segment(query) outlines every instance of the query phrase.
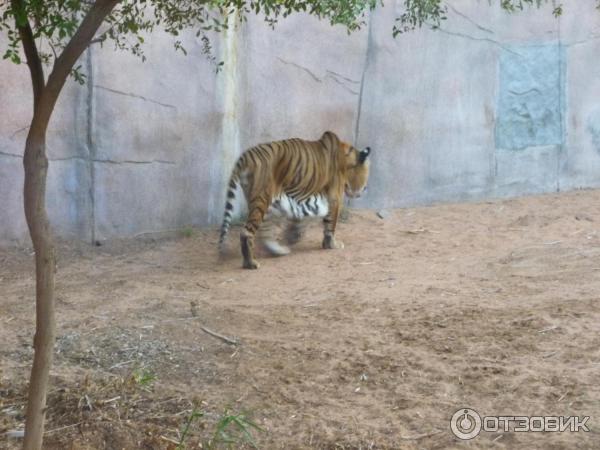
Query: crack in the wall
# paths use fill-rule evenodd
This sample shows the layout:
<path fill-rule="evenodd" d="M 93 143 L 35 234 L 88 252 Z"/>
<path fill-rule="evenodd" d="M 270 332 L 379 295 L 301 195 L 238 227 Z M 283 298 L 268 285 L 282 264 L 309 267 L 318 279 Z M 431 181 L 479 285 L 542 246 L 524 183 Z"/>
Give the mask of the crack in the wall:
<path fill-rule="evenodd" d="M 563 43 L 564 48 L 565 47 L 576 46 L 589 43 L 596 41 L 600 39 L 600 35 L 594 35 L 596 34 L 589 36 L 589 38 L 581 40 L 570 42 Z"/>
<path fill-rule="evenodd" d="M 290 65 L 299 69 L 303 71 L 309 75 L 313 80 L 319 83 L 329 79 L 335 82 L 347 91 L 354 95 L 359 95 L 359 92 L 355 91 L 346 85 L 345 82 L 351 82 L 349 83 L 359 84 L 360 82 L 349 78 L 332 71 L 327 70 L 325 76 L 321 77 L 318 76 L 313 72 L 309 69 L 294 62 L 286 60 L 280 57 L 276 57 L 279 61 L 286 65 Z"/>
<path fill-rule="evenodd" d="M 482 37 L 476 37 L 466 34 L 447 30 L 440 27 L 435 30 L 436 31 L 441 32 L 448 35 L 462 38 L 471 40 L 473 41 L 490 43 L 499 47 L 508 52 L 518 56 L 522 56 L 522 55 L 508 47 L 504 45 L 500 42 L 496 40 L 490 38 Z"/>
<path fill-rule="evenodd" d="M 155 159 L 149 160 L 119 160 L 103 159 L 87 158 L 80 156 L 70 156 L 68 157 L 48 158 L 48 161 L 53 162 L 60 162 L 76 160 L 88 162 L 99 163 L 112 164 L 116 165 L 133 164 L 141 164 L 145 165 L 150 164 L 160 164 L 177 165 L 176 161 Z M 0 156 L 12 157 L 15 158 L 22 159 L 23 155 L 1 151 L 0 152 Z"/>
<path fill-rule="evenodd" d="M 48 161 L 52 162 L 75 161 L 83 161 L 97 163 L 121 165 L 122 164 L 167 164 L 174 165 L 178 162 L 161 159 L 154 159 L 139 161 L 131 159 L 125 159 L 120 161 L 113 159 L 107 159 L 85 158 L 81 156 L 67 156 L 63 158 L 48 158 Z M 18 153 L 12 153 L 0 151 L 0 156 L 5 156 L 13 158 L 23 159 L 23 155 L 19 155 Z"/>
<path fill-rule="evenodd" d="M 345 76 L 339 73 L 332 71 L 328 69 L 327 71 L 326 69 L 327 74 L 328 74 L 334 77 L 339 78 L 345 81 L 355 84 L 359 84 L 362 82 L 359 80 L 355 80 Z"/>
<path fill-rule="evenodd" d="M 449 4 L 449 8 L 455 13 L 463 18 L 480 30 L 490 34 L 494 34 L 494 31 L 490 29 L 486 28 L 482 26 L 465 14 L 461 12 L 453 6 Z"/>
<path fill-rule="evenodd" d="M 328 78 L 332 80 L 343 88 L 350 93 L 354 95 L 359 95 L 359 92 L 354 90 L 353 90 L 344 84 L 344 82 L 332 76 L 330 76 L 326 78 Z"/>
<path fill-rule="evenodd" d="M 277 57 L 278 60 L 284 64 L 293 66 L 305 72 L 313 78 L 313 80 L 319 83 L 322 83 L 322 79 L 320 78 L 310 70 L 309 69 L 298 64 L 290 61 L 287 61 L 280 57 Z"/>
<path fill-rule="evenodd" d="M 47 159 L 52 162 L 57 161 L 64 161 L 79 160 L 89 162 L 98 163 L 102 163 L 118 165 L 131 164 L 164 164 L 175 165 L 176 163 L 175 161 L 155 159 L 149 160 L 122 160 L 100 159 L 85 158 L 80 156 L 69 156 L 71 157 L 55 158 Z"/>
<path fill-rule="evenodd" d="M 125 164 L 162 164 L 175 165 L 176 163 L 175 161 L 155 159 L 138 161 L 139 160 L 121 160 L 121 161 L 105 159 L 94 159 L 93 162 L 100 163 L 114 164 L 118 165 Z"/>
<path fill-rule="evenodd" d="M 173 109 L 177 109 L 175 105 L 165 103 L 145 97 L 141 95 L 136 94 L 122 91 L 96 84 L 93 84 L 93 87 L 109 92 L 116 94 L 130 97 L 138 99 L 165 107 Z"/>
<path fill-rule="evenodd" d="M 17 135 L 22 132 L 28 129 L 29 129 L 30 125 L 26 125 L 22 127 L 13 132 L 9 137 L 11 139 L 13 139 Z"/>
<path fill-rule="evenodd" d="M 536 88 L 532 88 L 530 89 L 522 92 L 511 90 L 509 88 L 508 92 L 514 95 L 518 96 L 522 96 L 526 95 L 530 93 L 534 93 L 541 94 L 540 90 Z"/>
<path fill-rule="evenodd" d="M 17 158 L 22 159 L 23 157 L 23 155 L 17 154 L 1 151 L 0 152 L 0 156 L 4 156 Z"/>

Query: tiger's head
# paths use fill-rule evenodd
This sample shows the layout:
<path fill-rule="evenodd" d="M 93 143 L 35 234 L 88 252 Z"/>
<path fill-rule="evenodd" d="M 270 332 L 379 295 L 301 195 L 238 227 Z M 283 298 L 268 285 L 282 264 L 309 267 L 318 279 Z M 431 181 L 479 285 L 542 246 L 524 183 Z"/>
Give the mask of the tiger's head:
<path fill-rule="evenodd" d="M 335 133 L 328 131 L 322 135 L 320 140 L 326 148 L 333 152 L 337 153 L 339 164 L 343 167 L 344 179 L 344 186 L 345 194 L 351 198 L 357 198 L 363 193 L 367 185 L 369 174 L 369 156 L 372 150 L 368 147 L 362 150 L 359 150 L 350 144 L 340 140 Z"/>
<path fill-rule="evenodd" d="M 371 152 L 370 146 L 362 150 L 359 150 L 349 144 L 342 142 L 341 145 L 342 149 L 345 153 L 346 165 L 345 195 L 351 198 L 357 198 L 362 194 L 367 186 L 370 166 L 369 156 Z"/>

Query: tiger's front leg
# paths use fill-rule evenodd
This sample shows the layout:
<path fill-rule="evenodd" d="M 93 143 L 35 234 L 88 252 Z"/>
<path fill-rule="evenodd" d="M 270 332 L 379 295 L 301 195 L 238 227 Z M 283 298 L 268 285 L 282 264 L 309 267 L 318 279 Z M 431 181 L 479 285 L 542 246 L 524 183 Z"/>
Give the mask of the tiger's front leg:
<path fill-rule="evenodd" d="M 323 220 L 324 226 L 324 238 L 322 244 L 322 248 L 327 249 L 341 249 L 345 247 L 341 241 L 336 241 L 335 236 L 335 232 L 339 215 L 340 209 L 340 203 L 338 199 L 331 200 L 330 198 L 329 203 L 329 211 L 327 215 Z"/>
<path fill-rule="evenodd" d="M 278 219 L 274 214 L 267 212 L 258 231 L 258 236 L 263 248 L 270 254 L 273 256 L 283 256 L 290 253 L 290 249 L 286 246 L 280 244 L 277 239 Z"/>
<path fill-rule="evenodd" d="M 307 220 L 305 220 L 295 218 L 288 220 L 287 226 L 285 230 L 284 237 L 285 240 L 288 245 L 294 245 L 298 243 L 302 238 L 305 233 L 306 225 Z"/>

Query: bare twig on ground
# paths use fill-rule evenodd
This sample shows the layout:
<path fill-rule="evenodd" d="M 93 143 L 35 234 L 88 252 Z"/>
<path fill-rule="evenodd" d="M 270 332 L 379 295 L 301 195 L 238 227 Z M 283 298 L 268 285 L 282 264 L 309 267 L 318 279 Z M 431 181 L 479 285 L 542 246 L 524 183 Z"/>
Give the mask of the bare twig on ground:
<path fill-rule="evenodd" d="M 239 341 L 229 337 L 222 335 L 207 328 L 201 325 L 200 329 L 206 333 L 231 345 L 240 345 Z M 172 322 L 181 321 L 196 320 L 199 318 L 192 316 L 190 317 L 180 318 L 174 319 L 170 319 L 157 322 L 156 324 L 162 324 Z M 155 325 L 147 325 L 140 328 L 146 328 Z"/>
<path fill-rule="evenodd" d="M 562 242 L 563 241 L 558 240 L 556 241 L 544 242 L 544 245 L 556 245 Z"/>
<path fill-rule="evenodd" d="M 239 345 L 239 342 L 226 336 L 222 335 L 211 330 L 203 326 L 200 326 L 201 330 L 210 335 L 227 343 L 231 345 Z"/>
<path fill-rule="evenodd" d="M 70 428 L 75 427 L 82 424 L 82 422 L 78 422 L 76 423 L 60 427 L 46 431 L 43 433 L 46 434 L 53 433 L 59 431 Z"/>
<path fill-rule="evenodd" d="M 141 237 L 147 235 L 158 234 L 162 234 L 173 233 L 181 231 L 181 229 L 165 229 L 167 230 L 149 231 L 139 232 L 132 237 L 136 238 Z"/>
<path fill-rule="evenodd" d="M 110 367 L 109 366 L 109 370 L 123 366 L 131 363 L 135 361 L 135 360 L 131 359 L 133 360 L 129 360 L 118 363 Z"/>
<path fill-rule="evenodd" d="M 115 401 L 121 399 L 121 395 L 114 397 L 113 398 L 101 401 L 102 404 L 107 404 Z"/>
<path fill-rule="evenodd" d="M 439 231 L 431 230 L 427 228 L 423 227 L 419 228 L 410 230 L 402 230 L 402 232 L 409 234 L 414 234 L 427 233 L 438 234 L 442 233 Z"/>
<path fill-rule="evenodd" d="M 161 434 L 160 438 L 168 442 L 175 444 L 179 446 L 180 444 L 180 442 L 170 438 L 166 437 L 162 435 Z"/>

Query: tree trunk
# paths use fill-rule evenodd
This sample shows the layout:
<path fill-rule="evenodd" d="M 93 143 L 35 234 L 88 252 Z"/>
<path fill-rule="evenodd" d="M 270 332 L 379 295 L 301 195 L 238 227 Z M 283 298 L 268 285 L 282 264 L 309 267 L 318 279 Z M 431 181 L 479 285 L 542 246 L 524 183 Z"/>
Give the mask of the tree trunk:
<path fill-rule="evenodd" d="M 55 251 L 50 231 L 49 222 L 45 206 L 46 182 L 48 167 L 48 160 L 46 154 L 46 132 L 53 110 L 66 80 L 77 59 L 89 44 L 102 22 L 120 0 L 96 0 L 91 6 L 78 28 L 59 56 L 55 59 L 52 71 L 45 83 L 43 67 L 29 22 L 22 23 L 16 19 L 16 27 L 19 31 L 31 76 L 34 102 L 34 112 L 27 140 L 23 159 L 25 175 L 24 184 L 24 206 L 26 218 L 35 253 L 36 279 L 36 331 L 34 339 L 34 357 L 30 380 L 26 416 L 24 443 L 24 450 L 39 450 L 42 446 L 46 408 L 46 398 L 50 368 L 52 363 L 55 337 L 54 294 L 55 280 Z M 13 10 L 26 13 L 24 0 L 10 0 Z"/>
<path fill-rule="evenodd" d="M 52 363 L 55 336 L 54 299 L 55 252 L 45 206 L 45 197 L 48 162 L 45 152 L 45 130 L 40 133 L 33 122 L 27 139 L 23 162 L 25 174 L 24 191 L 24 205 L 26 218 L 35 252 L 36 282 L 36 331 L 34 339 L 34 358 L 31 372 L 26 416 L 24 450 L 36 450 L 41 448 L 44 429 L 44 422 L 46 410 L 46 395 L 50 368 Z"/>

